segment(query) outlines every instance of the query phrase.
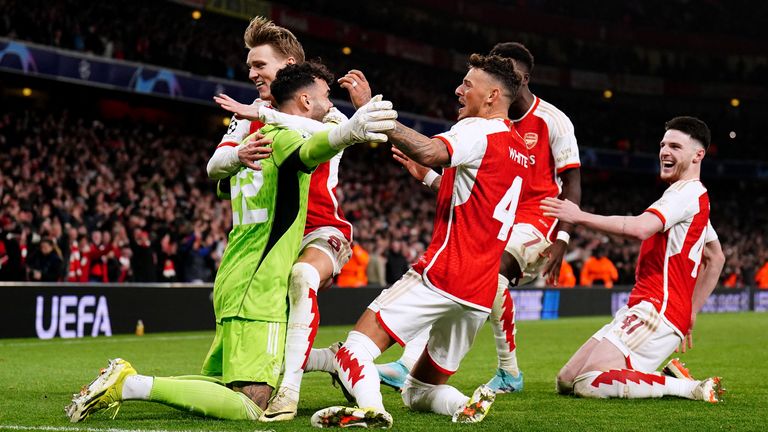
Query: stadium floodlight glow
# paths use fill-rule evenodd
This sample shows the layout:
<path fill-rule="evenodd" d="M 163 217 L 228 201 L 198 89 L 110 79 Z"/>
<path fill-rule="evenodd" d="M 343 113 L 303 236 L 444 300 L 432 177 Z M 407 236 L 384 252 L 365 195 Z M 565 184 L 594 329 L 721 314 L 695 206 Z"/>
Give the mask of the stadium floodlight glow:
<path fill-rule="evenodd" d="M 730 131 L 729 136 L 729 138 L 734 139 L 735 139 L 737 135 L 735 131 Z"/>
<path fill-rule="evenodd" d="M 25 87 L 22 90 L 22 95 L 26 97 L 28 97 L 32 95 L 32 91 L 31 88 Z"/>
<path fill-rule="evenodd" d="M 603 98 L 606 99 L 610 99 L 613 97 L 613 93 L 612 90 L 608 89 L 605 89 L 602 94 Z"/>
<path fill-rule="evenodd" d="M 198 20 L 200 19 L 202 15 L 200 11 L 198 10 L 194 10 L 192 13 L 192 17 L 194 20 Z"/>
<path fill-rule="evenodd" d="M 345 55 L 350 55 L 352 50 L 351 49 L 350 47 L 346 46 L 342 48 L 342 53 Z"/>
<path fill-rule="evenodd" d="M 740 99 L 736 98 L 732 98 L 730 101 L 730 105 L 735 108 L 740 106 Z"/>
<path fill-rule="evenodd" d="M 225 126 L 229 126 L 231 122 L 231 121 L 230 117 L 223 117 L 222 120 L 222 124 Z"/>

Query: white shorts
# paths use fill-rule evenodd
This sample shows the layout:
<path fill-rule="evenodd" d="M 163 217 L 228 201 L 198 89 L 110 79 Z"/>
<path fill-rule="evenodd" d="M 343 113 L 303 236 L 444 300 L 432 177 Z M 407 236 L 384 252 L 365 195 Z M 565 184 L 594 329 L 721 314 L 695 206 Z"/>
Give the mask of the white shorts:
<path fill-rule="evenodd" d="M 375 313 L 379 322 L 392 338 L 402 345 L 414 338 L 425 329 L 432 325 L 427 346 L 428 356 L 433 366 L 443 373 L 450 375 L 458 370 L 460 363 L 471 347 L 478 332 L 488 317 L 488 313 L 456 302 L 427 287 L 418 273 L 411 268 L 403 277 L 381 293 L 368 307 Z"/>
<path fill-rule="evenodd" d="M 542 253 L 551 243 L 540 231 L 531 224 L 523 223 L 518 223 L 513 226 L 505 251 L 513 256 L 517 261 L 522 272 L 522 276 L 517 285 L 523 285 L 535 279 L 539 276 L 541 270 L 547 259 Z"/>
<path fill-rule="evenodd" d="M 302 251 L 309 246 L 318 249 L 326 254 L 332 260 L 334 268 L 333 276 L 338 275 L 341 269 L 349 260 L 351 256 L 351 247 L 350 243 L 342 233 L 336 227 L 321 227 L 304 236 L 300 249 Z"/>
<path fill-rule="evenodd" d="M 606 325 L 598 331 L 592 337 L 599 341 L 605 338 L 615 345 L 623 354 L 627 360 L 627 367 L 636 370 L 647 373 L 656 371 L 663 362 L 671 355 L 681 342 L 681 338 L 674 328 L 665 321 L 651 303 L 643 301 L 631 308 L 625 306 L 618 310 L 612 322 Z"/>

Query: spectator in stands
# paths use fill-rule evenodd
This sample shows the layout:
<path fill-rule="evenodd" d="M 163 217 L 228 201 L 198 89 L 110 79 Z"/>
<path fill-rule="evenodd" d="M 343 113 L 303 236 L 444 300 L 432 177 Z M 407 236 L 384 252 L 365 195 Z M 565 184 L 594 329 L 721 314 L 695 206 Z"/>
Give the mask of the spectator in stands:
<path fill-rule="evenodd" d="M 28 262 L 29 274 L 29 280 L 39 282 L 56 282 L 61 280 L 61 275 L 62 261 L 60 252 L 54 242 L 48 238 L 43 238 L 40 242 L 39 249 L 35 250 L 29 258 Z"/>
<path fill-rule="evenodd" d="M 757 272 L 755 276 L 756 287 L 759 289 L 768 289 L 768 260 L 766 260 L 762 266 Z"/>
<path fill-rule="evenodd" d="M 386 280 L 388 284 L 394 283 L 396 281 L 405 274 L 409 267 L 409 263 L 403 252 L 403 242 L 396 240 L 391 242 L 390 247 L 387 253 L 386 262 Z"/>
<path fill-rule="evenodd" d="M 130 240 L 130 247 L 132 254 L 131 258 L 133 278 L 134 282 L 153 282 L 157 280 L 157 258 L 152 246 L 148 232 L 139 228 L 136 228 L 133 235 Z"/>
<path fill-rule="evenodd" d="M 576 279 L 574 271 L 572 266 L 564 259 L 563 259 L 558 280 L 557 288 L 573 288 L 576 284 Z"/>
<path fill-rule="evenodd" d="M 593 250 L 592 256 L 585 262 L 580 275 L 580 285 L 588 287 L 592 287 L 596 281 L 601 283 L 608 289 L 613 288 L 614 282 L 618 280 L 618 272 L 614 264 L 606 255 L 602 247 L 598 247 Z"/>
<path fill-rule="evenodd" d="M 386 259 L 384 255 L 386 248 L 386 240 L 382 238 L 368 242 L 369 258 L 370 258 L 366 272 L 369 285 L 380 286 L 386 286 Z"/>
<path fill-rule="evenodd" d="M 370 259 L 369 254 L 357 241 L 353 241 L 352 248 L 352 254 L 348 262 L 341 270 L 337 278 L 336 285 L 343 288 L 356 288 L 368 285 L 368 280 L 367 271 Z"/>

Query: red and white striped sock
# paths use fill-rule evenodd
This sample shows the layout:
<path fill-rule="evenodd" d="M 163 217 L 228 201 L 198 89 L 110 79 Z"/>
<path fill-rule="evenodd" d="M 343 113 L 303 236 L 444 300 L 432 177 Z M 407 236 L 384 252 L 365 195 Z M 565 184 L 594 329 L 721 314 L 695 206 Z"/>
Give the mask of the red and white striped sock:
<path fill-rule="evenodd" d="M 497 292 L 489 319 L 494 335 L 498 360 L 498 367 L 515 376 L 519 375 L 519 368 L 517 363 L 515 335 L 516 335 L 515 316 L 515 309 L 514 302 L 508 290 L 509 282 L 507 278 L 499 274 Z"/>
<path fill-rule="evenodd" d="M 666 395 L 679 397 L 692 398 L 692 391 L 699 382 L 690 380 L 682 380 L 657 373 L 646 373 L 629 369 L 613 369 L 605 372 L 597 371 L 590 371 L 576 377 L 574 381 L 574 393 L 580 397 L 601 398 L 659 398 Z"/>
<path fill-rule="evenodd" d="M 339 377 L 346 388 L 355 398 L 359 407 L 384 410 L 380 388 L 380 379 L 373 361 L 382 353 L 377 345 L 365 334 L 351 330 L 346 341 L 336 354 L 334 358 L 334 364 Z"/>
<path fill-rule="evenodd" d="M 293 265 L 289 285 L 289 297 L 290 307 L 286 338 L 285 355 L 285 372 L 280 387 L 295 391 L 298 397 L 304 370 L 317 332 L 319 320 L 319 313 L 317 305 L 317 292 L 320 282 L 320 275 L 313 265 L 299 262 Z"/>

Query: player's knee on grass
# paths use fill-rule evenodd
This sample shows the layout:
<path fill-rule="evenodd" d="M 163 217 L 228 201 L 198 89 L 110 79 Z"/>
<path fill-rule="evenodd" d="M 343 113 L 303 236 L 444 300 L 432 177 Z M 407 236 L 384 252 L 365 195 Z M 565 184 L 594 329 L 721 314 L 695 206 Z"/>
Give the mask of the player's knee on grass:
<path fill-rule="evenodd" d="M 563 379 L 559 374 L 556 378 L 556 386 L 555 388 L 557 393 L 563 395 L 568 395 L 573 394 L 574 390 L 574 385 L 573 380 L 569 380 Z"/>

